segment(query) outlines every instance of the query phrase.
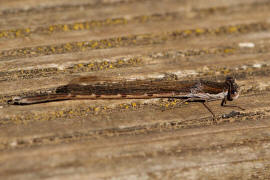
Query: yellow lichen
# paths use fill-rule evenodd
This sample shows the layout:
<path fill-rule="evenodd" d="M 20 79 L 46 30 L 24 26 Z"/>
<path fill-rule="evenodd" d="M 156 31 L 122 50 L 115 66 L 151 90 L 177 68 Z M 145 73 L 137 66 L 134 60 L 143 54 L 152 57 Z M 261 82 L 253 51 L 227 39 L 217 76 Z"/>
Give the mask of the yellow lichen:
<path fill-rule="evenodd" d="M 74 24 L 73 27 L 74 30 L 79 30 L 79 25 L 78 24 Z"/>
<path fill-rule="evenodd" d="M 93 42 L 95 43 L 91 44 L 91 47 L 94 48 L 98 46 L 98 42 L 96 41 Z"/>
<path fill-rule="evenodd" d="M 237 27 L 230 27 L 229 30 L 229 32 L 236 32 L 237 31 Z"/>
<path fill-rule="evenodd" d="M 59 111 L 59 115 L 62 116 L 64 115 L 64 112 L 63 111 Z"/>
<path fill-rule="evenodd" d="M 87 21 L 87 23 L 85 23 L 85 27 L 86 29 L 90 29 L 90 25 Z"/>
<path fill-rule="evenodd" d="M 82 64 L 77 64 L 77 67 L 81 68 L 85 65 Z"/>
<path fill-rule="evenodd" d="M 50 48 L 52 52 L 55 52 L 56 51 L 54 47 L 52 47 Z"/>
<path fill-rule="evenodd" d="M 172 107 L 173 106 L 176 105 L 176 102 L 172 101 L 174 102 L 171 102 Z"/>
<path fill-rule="evenodd" d="M 224 53 L 232 53 L 234 50 L 235 49 L 224 49 Z"/>
<path fill-rule="evenodd" d="M 83 42 L 77 42 L 77 46 L 81 47 L 85 44 Z"/>
<path fill-rule="evenodd" d="M 190 30 L 185 30 L 184 33 L 185 34 L 187 35 L 192 34 L 192 31 Z"/>
<path fill-rule="evenodd" d="M 125 62 L 122 60 L 118 60 L 118 64 L 123 64 Z"/>
<path fill-rule="evenodd" d="M 50 32 L 54 31 L 54 27 L 52 26 L 50 26 L 49 29 L 49 31 L 52 31 Z"/>
<path fill-rule="evenodd" d="M 72 45 L 70 43 L 66 43 L 64 46 L 65 49 L 70 50 L 72 49 Z"/>
<path fill-rule="evenodd" d="M 136 103 L 134 102 L 131 103 L 132 107 L 136 107 Z"/>
<path fill-rule="evenodd" d="M 196 33 L 204 33 L 206 31 L 203 29 L 198 29 L 200 28 L 196 29 Z"/>
<path fill-rule="evenodd" d="M 15 34 L 17 37 L 21 36 L 21 31 L 19 30 L 18 29 L 15 33 Z"/>
<path fill-rule="evenodd" d="M 64 24 L 66 25 L 63 25 L 63 31 L 69 31 L 69 29 L 68 25 Z"/>
<path fill-rule="evenodd" d="M 31 29 L 30 31 L 30 28 L 26 28 L 25 31 L 26 33 L 30 33 Z"/>

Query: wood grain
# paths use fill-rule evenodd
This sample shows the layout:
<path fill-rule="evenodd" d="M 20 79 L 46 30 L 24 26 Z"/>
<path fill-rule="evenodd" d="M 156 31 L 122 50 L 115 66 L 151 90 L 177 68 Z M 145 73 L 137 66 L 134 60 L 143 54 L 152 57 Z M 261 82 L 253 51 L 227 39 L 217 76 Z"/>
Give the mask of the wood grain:
<path fill-rule="evenodd" d="M 265 0 L 222 0 L 218 1 L 198 0 L 159 0 L 107 0 L 102 1 L 92 0 L 62 1 L 56 0 L 36 1 L 32 0 L 12 1 L 2 0 L 0 7 L 0 179 L 160 179 L 270 179 L 270 172 L 270 123 L 270 60 L 270 24 L 269 19 L 270 2 Z M 157 99 L 89 100 L 75 100 L 37 104 L 26 106 L 12 106 L 6 102 L 16 96 L 25 96 L 40 95 L 56 91 L 57 87 L 67 84 L 73 79 L 83 76 L 109 77 L 116 80 L 123 79 L 128 81 L 139 80 L 146 81 L 153 80 L 171 82 L 178 80 L 191 81 L 200 79 L 223 82 L 227 75 L 234 76 L 241 89 L 241 96 L 232 103 L 244 107 L 246 111 L 230 108 L 222 108 L 217 100 L 208 104 L 217 115 L 217 124 L 213 124 L 211 114 L 199 103 L 183 103 L 179 100 Z"/>

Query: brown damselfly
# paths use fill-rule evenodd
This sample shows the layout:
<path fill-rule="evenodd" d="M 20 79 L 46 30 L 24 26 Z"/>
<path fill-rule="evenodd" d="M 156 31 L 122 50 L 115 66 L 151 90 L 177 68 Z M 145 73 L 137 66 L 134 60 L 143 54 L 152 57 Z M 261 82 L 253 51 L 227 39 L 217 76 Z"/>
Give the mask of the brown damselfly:
<path fill-rule="evenodd" d="M 193 101 L 194 102 L 201 102 L 208 111 L 214 116 L 214 114 L 207 104 L 210 101 L 221 100 L 221 106 L 234 107 L 244 110 L 243 108 L 233 105 L 226 105 L 226 101 L 232 101 L 238 98 L 240 90 L 233 77 L 227 77 L 224 82 L 217 82 L 201 80 L 187 81 L 182 81 L 176 80 L 172 81 L 166 80 L 144 80 L 122 81 L 124 80 L 113 81 L 107 78 L 100 78 L 92 76 L 86 76 L 73 79 L 69 84 L 58 87 L 54 93 L 48 93 L 44 95 L 40 95 L 24 97 L 15 97 L 8 103 L 16 105 L 26 105 L 56 101 L 67 100 L 75 100 L 90 99 L 94 100 L 103 99 L 139 99 L 162 98 L 171 98 L 183 99 L 183 102 Z"/>

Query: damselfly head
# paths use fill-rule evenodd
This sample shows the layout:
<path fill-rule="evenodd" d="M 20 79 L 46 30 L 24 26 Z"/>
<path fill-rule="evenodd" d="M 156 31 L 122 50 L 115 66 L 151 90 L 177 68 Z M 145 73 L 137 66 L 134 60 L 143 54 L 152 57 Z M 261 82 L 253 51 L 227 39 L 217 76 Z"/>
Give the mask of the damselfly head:
<path fill-rule="evenodd" d="M 231 101 L 238 98 L 240 93 L 240 88 L 235 81 L 235 78 L 229 76 L 227 77 L 225 82 L 228 88 L 228 91 L 227 100 Z"/>

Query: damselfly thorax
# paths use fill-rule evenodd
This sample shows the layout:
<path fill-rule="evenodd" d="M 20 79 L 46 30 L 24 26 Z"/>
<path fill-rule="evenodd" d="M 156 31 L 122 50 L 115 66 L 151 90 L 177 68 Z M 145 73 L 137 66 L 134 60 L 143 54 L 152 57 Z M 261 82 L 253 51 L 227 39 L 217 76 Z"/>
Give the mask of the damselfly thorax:
<path fill-rule="evenodd" d="M 64 100 L 93 99 L 97 100 L 100 99 L 139 99 L 162 98 L 176 98 L 183 99 L 183 102 L 194 101 L 202 102 L 205 107 L 214 115 L 211 109 L 206 104 L 207 101 L 222 100 L 221 106 L 225 106 L 227 100 L 231 101 L 238 98 L 240 91 L 239 87 L 236 83 L 234 78 L 230 77 L 226 78 L 225 82 L 216 82 L 200 80 L 196 81 L 182 81 L 174 80 L 176 81 L 160 80 L 135 80 L 131 81 L 119 80 L 113 81 L 108 78 L 101 78 L 90 76 L 85 77 L 74 78 L 69 84 L 58 87 L 55 93 L 26 97 L 15 97 L 10 102 L 10 104 L 23 105 L 41 103 Z M 237 106 L 229 106 L 232 107 L 236 107 L 241 108 Z"/>

